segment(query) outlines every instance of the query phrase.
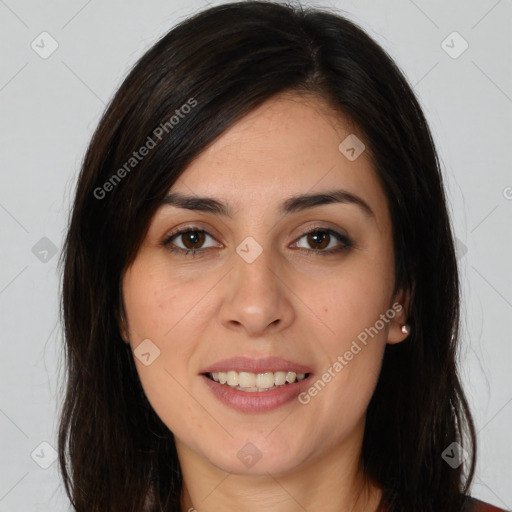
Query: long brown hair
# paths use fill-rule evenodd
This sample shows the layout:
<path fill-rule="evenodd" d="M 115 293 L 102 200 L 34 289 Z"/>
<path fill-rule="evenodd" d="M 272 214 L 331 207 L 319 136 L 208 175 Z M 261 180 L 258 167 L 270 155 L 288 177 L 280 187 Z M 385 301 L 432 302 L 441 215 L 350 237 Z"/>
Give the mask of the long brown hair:
<path fill-rule="evenodd" d="M 459 336 L 459 278 L 452 231 L 438 158 L 428 125 L 409 83 L 385 51 L 365 32 L 338 12 L 259 1 L 245 1 L 211 7 L 183 21 L 158 41 L 135 65 L 109 104 L 97 128 L 83 160 L 63 252 L 61 312 L 64 327 L 67 388 L 60 419 L 58 456 L 66 491 L 75 509 L 80 512 L 179 511 L 182 479 L 173 436 L 148 403 L 139 380 L 130 348 L 119 336 L 123 317 L 121 283 L 123 273 L 134 259 L 158 204 L 194 157 L 243 116 L 281 91 L 312 93 L 352 120 L 359 127 L 388 200 L 392 220 L 396 273 L 395 290 L 410 290 L 409 322 L 412 333 L 406 342 L 386 347 L 381 375 L 368 409 L 362 456 L 367 474 L 384 489 L 384 499 L 394 512 L 459 511 L 475 470 L 475 431 L 456 365 Z M 466 464 L 452 468 L 441 455 L 452 442 L 458 442 L 470 455 Z M 155 144 L 142 159 L 133 155 L 151 139 Z"/>

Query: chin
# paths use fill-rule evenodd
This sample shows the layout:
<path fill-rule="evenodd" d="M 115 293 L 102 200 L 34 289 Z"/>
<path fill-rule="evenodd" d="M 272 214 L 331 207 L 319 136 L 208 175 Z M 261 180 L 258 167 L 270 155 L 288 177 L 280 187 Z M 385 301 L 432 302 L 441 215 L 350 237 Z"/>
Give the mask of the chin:
<path fill-rule="evenodd" d="M 253 436 L 238 437 L 227 442 L 210 445 L 215 447 L 209 449 L 207 456 L 211 463 L 223 471 L 239 475 L 266 476 L 270 475 L 277 476 L 292 471 L 304 460 L 304 450 L 300 443 L 296 442 L 296 446 L 292 446 L 274 433 L 275 439 L 269 440 L 266 433 Z"/>

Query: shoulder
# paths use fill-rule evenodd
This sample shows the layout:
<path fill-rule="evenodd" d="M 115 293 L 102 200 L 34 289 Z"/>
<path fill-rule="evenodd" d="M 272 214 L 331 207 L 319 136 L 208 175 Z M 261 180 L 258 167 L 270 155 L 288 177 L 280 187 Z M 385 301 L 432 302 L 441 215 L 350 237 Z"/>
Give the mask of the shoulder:
<path fill-rule="evenodd" d="M 473 498 L 468 498 L 466 505 L 464 508 L 464 512 L 506 512 L 505 510 Z"/>

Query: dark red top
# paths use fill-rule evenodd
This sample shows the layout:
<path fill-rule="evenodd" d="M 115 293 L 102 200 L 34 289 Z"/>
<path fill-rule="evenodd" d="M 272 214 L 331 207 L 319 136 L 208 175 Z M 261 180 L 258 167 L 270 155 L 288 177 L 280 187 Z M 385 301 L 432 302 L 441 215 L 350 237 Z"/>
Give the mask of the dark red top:
<path fill-rule="evenodd" d="M 502 509 L 481 501 L 471 497 L 464 508 L 464 512 L 507 512 L 506 510 Z M 380 512 L 388 512 L 388 509 L 384 507 Z"/>

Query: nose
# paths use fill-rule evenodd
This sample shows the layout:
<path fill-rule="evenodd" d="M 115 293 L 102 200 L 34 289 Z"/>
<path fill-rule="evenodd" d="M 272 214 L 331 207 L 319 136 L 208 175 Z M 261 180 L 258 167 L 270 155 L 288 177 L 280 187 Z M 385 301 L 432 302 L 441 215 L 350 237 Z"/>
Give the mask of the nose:
<path fill-rule="evenodd" d="M 294 320 L 294 309 L 291 300 L 293 294 L 287 281 L 284 268 L 275 264 L 270 250 L 264 250 L 251 263 L 237 253 L 234 258 L 234 263 L 233 267 L 224 280 L 222 292 L 222 304 L 219 312 L 221 323 L 227 328 L 238 331 L 249 337 L 256 337 L 275 334 L 287 328 Z"/>

